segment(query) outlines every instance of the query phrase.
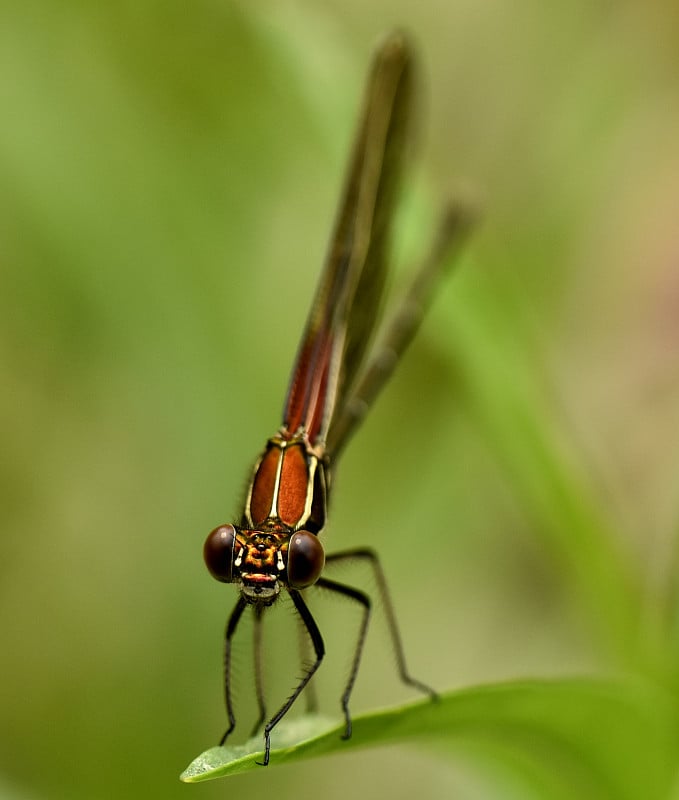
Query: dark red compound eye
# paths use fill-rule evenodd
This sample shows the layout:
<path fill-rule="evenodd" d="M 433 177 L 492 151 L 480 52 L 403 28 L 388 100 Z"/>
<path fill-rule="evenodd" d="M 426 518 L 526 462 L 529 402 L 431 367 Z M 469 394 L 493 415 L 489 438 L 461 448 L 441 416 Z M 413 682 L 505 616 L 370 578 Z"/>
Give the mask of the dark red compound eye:
<path fill-rule="evenodd" d="M 305 530 L 301 530 L 293 534 L 289 540 L 287 562 L 288 584 L 294 588 L 304 588 L 313 584 L 319 579 L 325 561 L 323 548 L 317 536 Z"/>
<path fill-rule="evenodd" d="M 233 582 L 233 557 L 236 534 L 235 526 L 229 524 L 225 524 L 214 529 L 208 536 L 205 542 L 203 551 L 204 559 L 208 569 L 214 578 L 223 582 Z"/>

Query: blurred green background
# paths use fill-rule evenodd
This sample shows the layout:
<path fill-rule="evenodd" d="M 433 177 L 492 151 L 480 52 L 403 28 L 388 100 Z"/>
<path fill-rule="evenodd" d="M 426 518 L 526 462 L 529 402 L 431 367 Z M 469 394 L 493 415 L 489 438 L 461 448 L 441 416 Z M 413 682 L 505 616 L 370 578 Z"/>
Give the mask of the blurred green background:
<path fill-rule="evenodd" d="M 483 198 L 484 220 L 455 279 L 445 286 L 411 351 L 342 462 L 326 541 L 329 550 L 370 543 L 384 556 L 414 674 L 442 689 L 525 676 L 625 671 L 673 693 L 677 675 L 673 583 L 679 487 L 679 10 L 674 2 L 370 2 L 110 2 L 28 0 L 0 4 L 0 448 L 2 528 L 0 570 L 0 797 L 13 798 L 145 798 L 255 796 L 391 797 L 521 798 L 546 796 L 461 748 L 444 754 L 415 745 L 358 752 L 188 788 L 177 781 L 178 772 L 222 733 L 221 636 L 235 591 L 210 579 L 200 553 L 206 531 L 239 515 L 240 494 L 253 459 L 277 426 L 288 373 L 323 256 L 372 43 L 395 24 L 411 31 L 421 50 L 423 98 L 414 195 L 396 285 L 446 197 L 469 191 Z M 357 685 L 355 711 L 412 697 L 399 686 L 379 624 Z M 351 613 L 341 602 L 319 612 L 329 639 L 327 681 L 320 688 L 324 712 L 336 714 L 338 690 L 350 656 L 331 639 Z M 239 709 L 251 703 L 247 634 L 244 629 L 236 675 Z M 284 652 L 293 621 L 284 606 L 268 627 L 273 653 Z M 295 675 L 273 654 L 268 662 L 286 691 Z"/>

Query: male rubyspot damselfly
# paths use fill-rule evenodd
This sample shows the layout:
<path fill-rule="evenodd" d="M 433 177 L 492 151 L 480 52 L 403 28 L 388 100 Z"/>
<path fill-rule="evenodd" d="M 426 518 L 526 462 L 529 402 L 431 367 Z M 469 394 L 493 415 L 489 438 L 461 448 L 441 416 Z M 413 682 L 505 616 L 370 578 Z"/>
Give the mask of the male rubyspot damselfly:
<path fill-rule="evenodd" d="M 316 655 L 288 699 L 264 725 L 264 766 L 269 762 L 271 731 L 289 710 L 320 665 L 325 651 L 323 638 L 304 597 L 304 590 L 314 585 L 349 598 L 363 607 L 351 669 L 341 700 L 345 721 L 344 739 L 350 737 L 352 729 L 349 700 L 356 678 L 371 611 L 371 599 L 361 590 L 321 575 L 325 564 L 351 559 L 365 560 L 373 569 L 386 614 L 401 680 L 435 699 L 435 691 L 410 676 L 385 578 L 376 554 L 370 548 L 356 549 L 325 556 L 318 536 L 325 527 L 331 468 L 415 332 L 441 273 L 468 226 L 465 213 L 448 209 L 433 246 L 377 349 L 366 357 L 386 274 L 387 253 L 411 102 L 413 75 L 412 52 L 404 35 L 395 32 L 384 39 L 375 54 L 339 211 L 325 264 L 294 365 L 281 426 L 255 464 L 240 524 L 223 524 L 210 533 L 204 547 L 205 562 L 215 579 L 237 585 L 240 595 L 228 621 L 225 639 L 225 696 L 229 725 L 220 745 L 236 727 L 231 692 L 232 640 L 244 610 L 250 605 L 254 613 L 254 681 L 259 713 L 255 733 L 267 718 L 261 672 L 261 621 L 264 610 L 275 602 L 283 588 L 289 593 Z"/>

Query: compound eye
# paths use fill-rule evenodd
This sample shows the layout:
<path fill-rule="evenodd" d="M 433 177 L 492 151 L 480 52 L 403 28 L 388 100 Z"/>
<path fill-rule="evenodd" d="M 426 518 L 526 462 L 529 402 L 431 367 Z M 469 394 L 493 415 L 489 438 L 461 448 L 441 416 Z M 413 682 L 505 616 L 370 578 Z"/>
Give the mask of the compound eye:
<path fill-rule="evenodd" d="M 208 536 L 205 542 L 203 550 L 204 559 L 208 569 L 214 578 L 223 582 L 232 582 L 234 546 L 236 537 L 236 531 L 234 525 L 226 524 L 213 529 Z"/>
<path fill-rule="evenodd" d="M 323 548 L 317 536 L 305 530 L 301 530 L 293 534 L 289 540 L 287 562 L 288 584 L 294 588 L 304 588 L 313 584 L 319 579 L 325 561 Z"/>

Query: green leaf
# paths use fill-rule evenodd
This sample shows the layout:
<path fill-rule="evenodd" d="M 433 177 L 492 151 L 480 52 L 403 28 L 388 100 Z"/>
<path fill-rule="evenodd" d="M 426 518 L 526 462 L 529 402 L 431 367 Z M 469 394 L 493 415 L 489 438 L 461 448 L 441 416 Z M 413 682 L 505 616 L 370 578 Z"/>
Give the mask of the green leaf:
<path fill-rule="evenodd" d="M 525 783 L 541 789 L 541 795 L 553 797 L 614 798 L 633 800 L 667 797 L 676 769 L 677 735 L 672 725 L 672 699 L 638 682 L 584 678 L 546 681 L 525 681 L 488 685 L 447 693 L 435 703 L 425 701 L 366 714 L 355 719 L 352 739 L 341 740 L 343 726 L 312 714 L 279 726 L 272 734 L 271 766 L 355 748 L 410 740 L 435 746 L 434 752 L 453 750 L 496 762 Z M 180 777 L 185 782 L 198 782 L 256 769 L 262 758 L 262 737 L 255 737 L 241 747 L 214 747 L 193 761 Z"/>

